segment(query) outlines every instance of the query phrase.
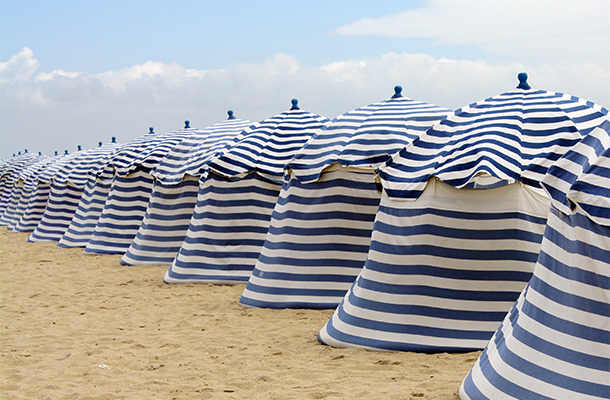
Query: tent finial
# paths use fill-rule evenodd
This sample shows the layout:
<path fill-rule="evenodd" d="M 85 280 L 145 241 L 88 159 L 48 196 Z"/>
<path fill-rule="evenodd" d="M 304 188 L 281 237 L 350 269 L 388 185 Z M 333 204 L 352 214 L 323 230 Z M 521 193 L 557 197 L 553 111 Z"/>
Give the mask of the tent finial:
<path fill-rule="evenodd" d="M 527 82 L 528 77 L 527 73 L 523 72 L 522 72 L 518 74 L 519 84 L 517 87 L 517 88 L 526 90 L 531 89 L 530 85 Z"/>
<path fill-rule="evenodd" d="M 103 144 L 100 140 L 98 143 L 98 147 L 101 147 Z"/>
<path fill-rule="evenodd" d="M 68 155 L 69 153 L 67 149 L 66 149 L 64 153 L 64 155 Z"/>
<path fill-rule="evenodd" d="M 58 152 L 56 149 L 55 154 L 55 156 L 58 156 Z"/>
<path fill-rule="evenodd" d="M 187 120 L 185 121 L 185 125 L 184 129 L 186 129 L 190 128 L 190 122 L 191 121 Z"/>
<path fill-rule="evenodd" d="M 114 137 L 111 137 L 111 143 L 116 143 L 116 137 L 112 136 Z"/>
<path fill-rule="evenodd" d="M 227 111 L 228 117 L 229 120 L 234 119 L 236 119 L 236 116 L 235 118 L 233 110 L 229 110 Z"/>
<path fill-rule="evenodd" d="M 77 145 L 77 150 L 79 151 L 83 150 L 82 149 L 81 145 Z"/>
<path fill-rule="evenodd" d="M 300 108 L 298 106 L 298 100 L 295 98 L 291 100 L 292 105 L 291 110 L 299 110 Z"/>
<path fill-rule="evenodd" d="M 154 127 L 149 127 L 149 134 L 154 134 Z"/>
<path fill-rule="evenodd" d="M 398 98 L 403 97 L 402 93 L 402 87 L 398 85 L 394 87 L 395 93 L 392 97 L 393 98 Z"/>

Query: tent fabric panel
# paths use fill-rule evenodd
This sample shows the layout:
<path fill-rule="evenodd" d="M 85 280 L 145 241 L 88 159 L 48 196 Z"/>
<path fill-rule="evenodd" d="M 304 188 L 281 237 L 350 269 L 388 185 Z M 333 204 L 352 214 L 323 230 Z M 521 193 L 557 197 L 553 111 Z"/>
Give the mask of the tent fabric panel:
<path fill-rule="evenodd" d="M 94 231 L 98 221 L 101 215 L 111 187 L 111 182 L 107 182 L 101 179 L 97 179 L 91 178 L 87 183 L 71 222 L 67 229 L 59 241 L 58 246 L 64 248 L 86 247 Z"/>
<path fill-rule="evenodd" d="M 173 185 L 165 185 L 158 181 L 154 184 L 151 198 L 145 215 L 137 234 L 126 253 L 121 258 L 120 263 L 124 265 L 135 265 L 166 264 L 171 265 L 181 247 L 187 232 L 196 203 L 199 186 L 199 178 L 186 175 L 180 183 Z"/>
<path fill-rule="evenodd" d="M 254 173 L 248 174 L 242 179 L 230 181 L 212 172 L 200 186 L 196 204 L 186 237 L 173 263 L 165 275 L 164 281 L 168 283 L 185 283 L 189 282 L 208 283 L 243 283 L 247 281 L 253 269 L 265 239 L 272 211 L 279 195 L 280 187 L 277 183 L 267 180 Z"/>
<path fill-rule="evenodd" d="M 325 171 L 317 182 L 301 183 L 293 173 L 284 184 L 272 215 L 269 231 L 253 272 L 240 299 L 242 306 L 272 308 L 335 308 L 339 303 L 363 267 L 369 247 L 372 228 L 380 197 L 372 173 L 353 168 L 345 168 L 337 164 Z"/>
<path fill-rule="evenodd" d="M 548 225 L 541 247 L 541 254 L 531 281 L 525 289 L 477 362 L 461 385 L 460 394 L 461 399 L 476 399 L 483 398 L 506 399 L 552 398 L 607 399 L 610 395 L 610 314 L 610 227 L 597 225 L 583 214 L 578 212 L 568 216 L 553 208 L 548 219 Z M 586 246 L 577 246 L 577 250 L 566 251 L 574 243 L 596 243 L 603 257 L 591 257 Z"/>
<path fill-rule="evenodd" d="M 23 214 L 13 230 L 17 232 L 33 232 L 42 218 L 46 207 L 51 188 L 51 183 L 39 182 L 33 190 Z"/>
<path fill-rule="evenodd" d="M 384 194 L 374 224 L 370 248 L 366 262 L 357 280 L 325 327 L 319 333 L 320 342 L 334 346 L 375 348 L 385 350 L 426 351 L 465 351 L 483 348 L 529 280 L 535 264 L 543 234 L 550 201 L 542 190 L 531 188 L 520 183 L 489 189 L 458 189 L 432 178 L 422 196 L 416 202 L 395 200 Z"/>
<path fill-rule="evenodd" d="M 117 175 L 113 181 L 102 212 L 91 237 L 84 250 L 85 254 L 124 254 L 131 244 L 140 226 L 145 214 L 153 185 L 153 177 L 144 170 L 137 169 L 125 176 Z"/>
<path fill-rule="evenodd" d="M 28 238 L 28 242 L 53 241 L 59 241 L 69 226 L 80 201 L 84 188 L 75 185 L 70 182 L 64 184 L 60 184 L 53 182 L 51 188 L 46 208 L 42 218 L 36 228 Z"/>

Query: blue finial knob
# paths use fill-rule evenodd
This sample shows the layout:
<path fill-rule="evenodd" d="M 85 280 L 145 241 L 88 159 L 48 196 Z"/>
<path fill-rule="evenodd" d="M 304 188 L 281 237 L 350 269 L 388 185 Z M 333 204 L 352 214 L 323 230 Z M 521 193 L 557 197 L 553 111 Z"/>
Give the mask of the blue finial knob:
<path fill-rule="evenodd" d="M 190 121 L 186 120 L 185 122 L 185 126 L 184 129 L 186 129 L 190 128 Z"/>
<path fill-rule="evenodd" d="M 69 154 L 68 150 L 65 150 L 65 151 L 64 155 L 68 155 Z"/>
<path fill-rule="evenodd" d="M 58 151 L 55 151 L 55 156 L 58 156 Z"/>
<path fill-rule="evenodd" d="M 41 156 L 42 154 L 41 150 L 40 152 L 39 150 L 38 155 Z"/>
<path fill-rule="evenodd" d="M 153 127 L 149 127 L 149 134 L 154 134 L 154 128 Z"/>
<path fill-rule="evenodd" d="M 103 143 L 101 141 L 99 142 L 98 143 L 98 147 L 101 147 Z"/>
<path fill-rule="evenodd" d="M 527 73 L 523 72 L 522 72 L 518 74 L 519 86 L 518 84 L 517 88 L 526 90 L 531 89 L 531 88 L 527 82 L 528 77 Z"/>
<path fill-rule="evenodd" d="M 112 143 L 116 143 L 116 137 L 112 137 L 111 140 Z"/>
<path fill-rule="evenodd" d="M 21 155 L 21 151 L 18 151 L 18 155 Z"/>
<path fill-rule="evenodd" d="M 82 150 L 81 145 L 77 145 L 78 152 L 79 151 L 81 151 Z"/>
<path fill-rule="evenodd" d="M 295 98 L 291 100 L 292 105 L 291 110 L 299 110 L 300 108 L 298 106 L 298 100 Z"/>
<path fill-rule="evenodd" d="M 236 116 L 235 118 L 233 110 L 228 110 L 228 118 L 229 120 L 234 119 L 236 119 Z"/>
<path fill-rule="evenodd" d="M 28 149 L 25 149 L 25 153 L 28 153 Z"/>
<path fill-rule="evenodd" d="M 402 87 L 398 85 L 394 87 L 395 93 L 392 97 L 393 98 L 398 98 L 403 97 L 402 93 Z"/>

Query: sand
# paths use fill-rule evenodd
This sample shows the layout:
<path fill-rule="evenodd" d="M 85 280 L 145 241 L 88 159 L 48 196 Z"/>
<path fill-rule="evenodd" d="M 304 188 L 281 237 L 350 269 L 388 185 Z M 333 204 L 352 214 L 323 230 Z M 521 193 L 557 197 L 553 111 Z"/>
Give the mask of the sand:
<path fill-rule="evenodd" d="M 2 399 L 407 399 L 458 399 L 458 387 L 481 352 L 454 354 L 427 354 L 404 352 L 375 352 L 359 349 L 339 349 L 320 344 L 315 337 L 332 314 L 332 310 L 287 310 L 245 309 L 237 303 L 245 285 L 226 286 L 197 284 L 168 285 L 161 282 L 168 266 L 120 266 L 118 255 L 83 255 L 81 249 L 59 249 L 55 243 L 26 243 L 27 234 L 11 233 L 0 227 L 0 395 Z"/>

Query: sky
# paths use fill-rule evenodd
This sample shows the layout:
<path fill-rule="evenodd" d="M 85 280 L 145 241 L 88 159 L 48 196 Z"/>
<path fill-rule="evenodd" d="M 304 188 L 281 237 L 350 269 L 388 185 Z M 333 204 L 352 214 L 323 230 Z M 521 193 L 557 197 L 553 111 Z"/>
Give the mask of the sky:
<path fill-rule="evenodd" d="M 610 0 L 407 0 L 403 1 L 317 0 L 299 1 L 197 0 L 119 0 L 0 0 L 0 160 L 25 149 L 45 154 L 91 148 L 114 137 L 122 144 L 147 133 L 152 126 L 158 134 L 182 128 L 186 119 L 193 128 L 204 128 L 227 118 L 227 110 L 233 110 L 236 117 L 256 122 L 289 110 L 293 98 L 298 99 L 300 108 L 332 119 L 356 108 L 392 97 L 394 85 L 400 85 L 406 97 L 453 109 L 514 89 L 518 72 L 527 72 L 532 88 L 568 93 L 610 108 Z"/>

